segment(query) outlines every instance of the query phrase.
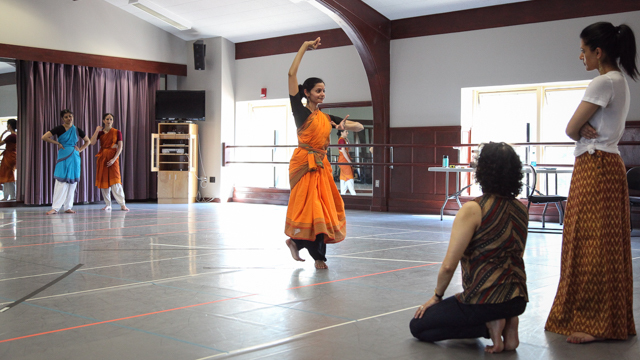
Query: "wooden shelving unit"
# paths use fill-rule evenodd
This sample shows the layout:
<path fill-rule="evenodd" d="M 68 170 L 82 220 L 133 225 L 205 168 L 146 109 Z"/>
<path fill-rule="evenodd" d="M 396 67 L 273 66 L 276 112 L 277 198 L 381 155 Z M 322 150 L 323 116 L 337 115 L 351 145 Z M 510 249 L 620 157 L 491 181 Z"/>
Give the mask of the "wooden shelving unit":
<path fill-rule="evenodd" d="M 198 182 L 197 173 L 198 146 L 197 141 L 198 125 L 187 123 L 159 123 L 157 134 L 152 134 L 151 171 L 158 172 L 158 204 L 164 204 L 195 203 Z"/>

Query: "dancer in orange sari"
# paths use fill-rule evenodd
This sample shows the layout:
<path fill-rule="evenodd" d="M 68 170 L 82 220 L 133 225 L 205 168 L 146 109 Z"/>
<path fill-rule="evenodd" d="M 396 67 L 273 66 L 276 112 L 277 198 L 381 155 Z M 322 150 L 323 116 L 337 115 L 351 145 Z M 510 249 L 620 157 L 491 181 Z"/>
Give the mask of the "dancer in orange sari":
<path fill-rule="evenodd" d="M 340 171 L 340 190 L 342 195 L 346 194 L 347 188 L 352 196 L 356 194 L 354 187 L 354 175 L 352 167 L 349 165 L 339 165 Z M 348 148 L 339 148 L 339 153 L 340 153 L 338 161 L 340 163 L 350 163 L 352 162 L 348 152 Z M 345 145 L 350 143 L 347 138 L 348 134 L 348 130 L 339 130 L 338 133 L 339 139 L 337 144 Z"/>
<path fill-rule="evenodd" d="M 0 165 L 0 181 L 3 185 L 3 200 L 16 200 L 15 190 L 16 191 L 15 177 L 14 173 L 16 166 L 17 150 L 16 152 L 17 138 L 16 132 L 17 130 L 17 119 L 9 119 L 7 122 L 7 129 L 0 137 L 4 136 L 5 133 L 9 132 L 10 134 L 5 138 L 0 141 L 0 145 L 6 145 L 3 155 L 2 162 Z"/>
<path fill-rule="evenodd" d="M 297 73 L 302 57 L 306 51 L 316 49 L 320 42 L 320 37 L 313 41 L 308 41 L 303 44 L 298 52 L 288 73 L 289 92 L 292 109 L 297 128 L 298 143 L 290 162 L 289 173 L 291 192 L 287 212 L 285 234 L 291 238 L 285 241 L 296 261 L 304 261 L 299 255 L 299 250 L 305 247 L 313 258 L 317 269 L 326 269 L 326 243 L 337 243 L 345 239 L 346 233 L 346 222 L 343 202 L 333 179 L 331 166 L 326 156 L 330 133 L 333 127 L 342 130 L 360 131 L 364 128 L 361 124 L 343 119 L 322 113 L 317 106 L 324 101 L 325 94 L 325 84 L 320 78 L 308 78 L 303 85 L 298 85 Z M 302 103 L 302 96 L 307 99 L 306 107 Z"/>
<path fill-rule="evenodd" d="M 112 114 L 106 113 L 103 117 L 104 128 L 100 126 L 97 127 L 91 139 L 91 145 L 94 145 L 100 139 L 100 152 L 96 155 L 97 159 L 96 187 L 100 188 L 106 205 L 102 210 L 111 210 L 111 190 L 113 190 L 114 197 L 120 206 L 122 211 L 129 211 L 125 204 L 125 197 L 121 182 L 121 178 L 119 166 L 119 156 L 122 151 L 123 147 L 122 135 L 120 131 L 112 127 L 114 118 Z"/>

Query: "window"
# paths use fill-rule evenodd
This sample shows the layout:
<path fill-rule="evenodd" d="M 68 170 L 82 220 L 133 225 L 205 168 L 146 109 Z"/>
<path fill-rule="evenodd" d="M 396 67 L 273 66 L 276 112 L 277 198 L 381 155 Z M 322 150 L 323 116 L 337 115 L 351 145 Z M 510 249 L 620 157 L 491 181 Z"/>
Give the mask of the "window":
<path fill-rule="evenodd" d="M 499 87 L 467 88 L 462 90 L 463 101 L 462 118 L 463 128 L 468 128 L 470 136 L 462 141 L 471 143 L 500 142 L 515 143 L 534 142 L 573 142 L 565 133 L 565 128 L 583 96 L 589 81 L 579 82 L 505 86 Z M 516 150 L 523 162 L 542 164 L 552 167 L 556 165 L 570 165 L 574 163 L 573 145 L 569 146 L 515 146 Z M 558 194 L 568 194 L 570 176 L 560 176 L 558 180 Z M 480 193 L 477 189 L 471 193 Z M 551 189 L 550 193 L 554 193 L 555 189 Z M 469 155 L 463 154 L 462 159 Z"/>

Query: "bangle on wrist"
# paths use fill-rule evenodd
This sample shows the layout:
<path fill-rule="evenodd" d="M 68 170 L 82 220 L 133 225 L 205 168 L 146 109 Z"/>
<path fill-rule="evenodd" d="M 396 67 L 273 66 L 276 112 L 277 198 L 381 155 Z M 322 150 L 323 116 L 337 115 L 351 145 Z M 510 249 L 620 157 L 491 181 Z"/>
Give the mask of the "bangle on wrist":
<path fill-rule="evenodd" d="M 437 292 L 437 290 L 434 290 L 434 295 L 438 300 L 442 300 L 444 295 L 443 293 L 443 295 L 439 295 Z"/>

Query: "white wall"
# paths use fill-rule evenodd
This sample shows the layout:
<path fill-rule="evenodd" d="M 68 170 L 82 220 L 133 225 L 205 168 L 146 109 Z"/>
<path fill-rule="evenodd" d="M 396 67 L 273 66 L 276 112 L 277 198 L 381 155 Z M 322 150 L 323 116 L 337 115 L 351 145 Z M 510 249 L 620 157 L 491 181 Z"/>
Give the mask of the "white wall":
<path fill-rule="evenodd" d="M 193 64 L 193 42 L 188 42 L 182 51 L 188 53 L 188 72 L 187 77 L 177 77 L 177 89 L 184 90 L 206 90 L 206 121 L 198 123 L 199 127 L 200 152 L 202 161 L 199 161 L 199 176 L 203 177 L 206 173 L 207 180 L 212 177 L 216 178 L 216 183 L 207 183 L 205 188 L 200 188 L 202 197 L 217 198 L 224 202 L 230 197 L 234 181 L 229 168 L 222 168 L 222 141 L 233 145 L 235 114 L 234 84 L 235 74 L 235 45 L 226 39 L 219 37 L 204 40 L 206 47 L 205 70 L 195 70 Z M 173 79 L 168 82 L 168 87 L 173 83 Z"/>
<path fill-rule="evenodd" d="M 640 11 L 618 14 L 557 21 L 467 32 L 397 40 L 391 42 L 391 98 L 390 110 L 392 127 L 460 125 L 461 111 L 461 88 L 487 86 L 582 80 L 587 80 L 597 76 L 597 72 L 586 72 L 579 58 L 579 34 L 583 28 L 597 21 L 609 21 L 615 24 L 627 23 L 634 29 L 640 50 Z M 628 120 L 640 120 L 640 101 L 633 101 L 640 98 L 640 83 L 629 81 L 632 100 Z"/>
<path fill-rule="evenodd" d="M 0 86 L 0 117 L 17 116 L 17 98 L 16 85 L 7 85 L 3 86 Z"/>
<path fill-rule="evenodd" d="M 325 81 L 326 89 L 326 102 L 330 103 L 360 101 L 370 101 L 371 97 L 365 70 L 354 46 L 339 47 L 324 49 L 320 48 L 316 50 L 306 52 L 303 59 L 298 72 L 298 80 L 301 84 L 307 77 L 319 77 Z M 267 88 L 267 95 L 268 99 L 288 98 L 288 91 L 287 74 L 296 53 L 289 53 L 270 56 L 237 60 L 236 65 L 237 72 L 236 81 L 236 101 L 247 101 L 260 99 L 260 88 Z"/>
<path fill-rule="evenodd" d="M 0 34 L 0 43 L 50 49 L 145 60 L 186 64 L 186 55 L 184 49 L 185 41 L 154 26 L 130 14 L 103 0 L 84 0 L 80 1 L 62 0 L 0 0 L 0 23 L 2 27 Z"/>

